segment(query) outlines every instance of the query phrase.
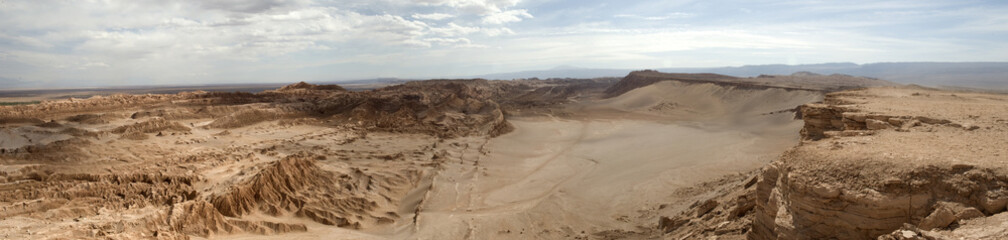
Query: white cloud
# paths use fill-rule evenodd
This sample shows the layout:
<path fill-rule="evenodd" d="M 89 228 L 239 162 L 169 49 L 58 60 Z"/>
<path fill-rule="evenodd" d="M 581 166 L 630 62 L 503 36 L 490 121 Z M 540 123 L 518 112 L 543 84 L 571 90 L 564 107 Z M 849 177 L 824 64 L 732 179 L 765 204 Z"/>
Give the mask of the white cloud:
<path fill-rule="evenodd" d="M 493 13 L 488 15 L 483 18 L 483 22 L 487 24 L 494 24 L 498 25 L 513 22 L 518 22 L 525 18 L 533 18 L 533 16 L 523 9 L 519 9 L 517 10 L 511 10 Z"/>
<path fill-rule="evenodd" d="M 715 8 L 692 1 L 576 1 L 520 2 L 516 0 L 345 0 L 341 1 L 289 0 L 191 0 L 177 1 L 133 0 L 69 1 L 41 0 L 37 1 L 5 1 L 0 7 L 0 78 L 22 78 L 31 82 L 73 82 L 84 80 L 116 84 L 142 80 L 149 83 L 171 83 L 199 81 L 280 81 L 364 78 L 387 74 L 409 77 L 438 77 L 475 73 L 536 69 L 563 64 L 633 68 L 661 66 L 671 62 L 681 66 L 747 63 L 752 64 L 774 63 L 782 54 L 826 61 L 858 61 L 943 60 L 1004 61 L 1008 48 L 1002 39 L 1008 36 L 1005 4 L 963 7 L 961 3 L 946 1 L 859 2 L 850 4 L 792 1 L 760 3 L 738 2 L 726 3 L 730 8 Z"/>
<path fill-rule="evenodd" d="M 412 17 L 416 19 L 431 20 L 437 21 L 446 19 L 451 18 L 455 17 L 454 16 L 450 14 L 440 13 L 432 13 L 428 14 L 413 14 Z"/>
<path fill-rule="evenodd" d="M 221 10 L 221 11 L 245 13 L 257 13 L 280 9 L 287 9 L 309 5 L 309 1 L 299 0 L 190 0 L 190 3 L 206 9 Z"/>
<path fill-rule="evenodd" d="M 484 15 L 489 15 L 502 12 L 506 9 L 514 6 L 518 4 L 519 0 L 415 0 L 414 3 L 422 5 L 435 6 L 448 6 L 469 14 Z"/>
<path fill-rule="evenodd" d="M 494 36 L 513 31 L 495 27 L 463 26 L 453 22 L 440 25 L 424 22 L 450 19 L 455 17 L 448 13 L 410 14 L 414 20 L 391 14 L 365 14 L 349 9 L 315 6 L 311 2 L 280 0 L 252 1 L 216 0 L 179 3 L 162 9 L 151 8 L 146 11 L 136 6 L 140 3 L 112 1 L 86 5 L 70 15 L 83 20 L 72 24 L 34 21 L 36 18 L 53 19 L 75 7 L 71 1 L 53 6 L 23 5 L 20 9 L 38 16 L 32 17 L 27 14 L 11 14 L 15 17 L 0 19 L 0 23 L 25 29 L 53 29 L 51 37 L 62 36 L 64 41 L 82 42 L 74 50 L 95 54 L 103 52 L 122 59 L 133 59 L 156 56 L 185 55 L 193 57 L 203 57 L 215 54 L 223 58 L 255 59 L 261 56 L 274 56 L 310 49 L 334 48 L 338 44 L 355 41 L 378 46 L 427 46 L 423 39 L 451 38 L 478 33 Z M 406 6 L 415 4 L 447 7 L 455 9 L 476 8 L 496 25 L 515 21 L 516 16 L 531 16 L 524 10 L 499 10 L 516 5 L 516 1 L 498 1 L 425 0 L 402 4 Z M 28 36 L 9 36 L 0 31 L 0 39 L 8 39 L 36 47 L 51 47 L 51 43 Z M 134 17 L 143 21 L 126 21 Z M 114 17 L 124 12 L 129 16 Z M 168 49 L 182 54 L 169 53 Z"/>
<path fill-rule="evenodd" d="M 471 40 L 464 38 L 427 38 L 423 40 L 427 41 L 425 42 L 444 44 L 471 44 Z"/>
<path fill-rule="evenodd" d="M 449 23 L 443 27 L 431 27 L 430 31 L 438 35 L 447 36 L 451 37 L 452 36 L 466 35 L 477 32 L 481 31 L 482 29 L 478 27 L 467 27 L 458 25 L 454 23 Z"/>
<path fill-rule="evenodd" d="M 250 1 L 224 0 L 194 0 L 170 2 L 147 0 L 125 1 L 108 0 L 81 2 L 69 1 L 4 3 L 0 12 L 0 52 L 4 52 L 2 60 L 23 67 L 0 67 L 0 77 L 17 76 L 33 76 L 36 82 L 59 81 L 67 76 L 89 78 L 112 83 L 140 79 L 153 83 L 192 81 L 194 77 L 214 80 L 241 79 L 242 73 L 224 77 L 219 73 L 257 63 L 260 69 L 277 69 L 264 63 L 296 55 L 312 55 L 317 52 L 340 53 L 326 57 L 339 64 L 388 62 L 389 55 L 420 49 L 470 49 L 487 48 L 486 38 L 514 34 L 505 24 L 532 17 L 525 9 L 513 9 L 518 2 L 510 0 L 383 0 L 386 8 L 376 12 L 369 1 L 348 0 L 345 5 L 331 6 L 326 2 L 306 0 L 272 0 Z M 290 57 L 287 61 L 307 61 Z M 414 12 L 421 7 L 425 13 Z M 377 61 L 373 56 L 384 56 Z"/>
<path fill-rule="evenodd" d="M 612 17 L 618 18 L 622 18 L 639 19 L 653 21 L 659 21 L 671 19 L 679 19 L 686 18 L 694 16 L 694 14 L 678 12 L 673 12 L 675 13 L 671 13 L 658 16 L 644 16 L 633 14 L 617 14 Z"/>
<path fill-rule="evenodd" d="M 516 33 L 512 30 L 508 28 L 504 27 L 500 27 L 498 28 L 492 28 L 482 29 L 482 30 L 487 36 L 491 36 L 491 37 L 495 36 L 506 35 L 511 35 Z"/>
<path fill-rule="evenodd" d="M 525 9 L 511 9 L 519 3 L 519 0 L 416 0 L 412 3 L 427 6 L 444 6 L 452 8 L 459 12 L 466 14 L 481 16 L 484 24 L 501 24 L 513 22 L 518 22 L 524 19 L 534 17 Z M 417 18 L 416 14 L 413 18 Z"/>

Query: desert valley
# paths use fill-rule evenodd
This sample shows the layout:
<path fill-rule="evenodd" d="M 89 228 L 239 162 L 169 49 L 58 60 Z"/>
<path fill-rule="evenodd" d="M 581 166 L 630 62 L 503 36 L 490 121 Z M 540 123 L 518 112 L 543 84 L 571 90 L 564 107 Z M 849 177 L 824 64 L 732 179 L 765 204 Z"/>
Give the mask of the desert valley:
<path fill-rule="evenodd" d="M 705 239 L 1001 239 L 1008 237 L 1006 208 L 1008 192 L 1008 95 L 942 90 L 853 76 L 804 73 L 740 78 L 714 74 L 678 74 L 636 70 L 623 78 L 522 80 L 425 80 L 352 91 L 337 85 L 294 84 L 255 93 L 186 91 L 175 94 L 123 94 L 51 100 L 29 105 L 0 106 L 0 237 L 7 239 L 137 239 L 201 239 Z"/>
<path fill-rule="evenodd" d="M 154 239 L 549 240 L 740 239 L 937 240 L 1008 239 L 1008 35 L 1008 1 L 900 0 L 810 1 L 680 0 L 316 0 L 46 1 L 0 0 L 0 211 L 0 239 Z"/>

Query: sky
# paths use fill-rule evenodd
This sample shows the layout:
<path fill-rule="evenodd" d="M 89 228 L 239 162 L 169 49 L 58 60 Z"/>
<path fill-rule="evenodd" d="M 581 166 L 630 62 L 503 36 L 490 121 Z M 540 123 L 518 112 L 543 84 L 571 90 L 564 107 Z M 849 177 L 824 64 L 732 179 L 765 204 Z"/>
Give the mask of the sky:
<path fill-rule="evenodd" d="M 247 1 L 225 0 L 126 0 L 0 0 L 0 89 L 143 85 L 315 82 L 391 77 L 419 79 L 545 69 L 561 66 L 631 69 L 734 66 L 766 64 L 803 64 L 833 62 L 1008 61 L 1008 1 L 949 0 L 945 1 L 906 0 L 788 1 L 742 0 L 725 1 L 653 0 L 602 1 L 598 0 L 273 0 Z"/>

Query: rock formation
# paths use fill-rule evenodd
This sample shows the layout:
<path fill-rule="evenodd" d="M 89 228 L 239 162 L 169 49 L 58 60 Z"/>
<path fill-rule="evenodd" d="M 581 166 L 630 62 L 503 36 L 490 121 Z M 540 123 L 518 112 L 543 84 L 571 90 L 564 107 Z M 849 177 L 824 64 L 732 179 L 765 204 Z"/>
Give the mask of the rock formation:
<path fill-rule="evenodd" d="M 1003 212 L 1008 201 L 1008 173 L 999 159 L 1008 154 L 1003 146 L 1008 146 L 1005 138 L 1008 128 L 1002 121 L 1008 118 L 1004 96 L 969 93 L 954 93 L 912 88 L 876 88 L 867 90 L 840 92 L 828 95 L 824 103 L 804 105 L 801 110 L 805 125 L 801 133 L 806 141 L 783 156 L 764 170 L 757 185 L 756 215 L 750 239 L 795 239 L 818 238 L 859 239 L 873 238 L 890 233 L 907 223 L 925 230 L 947 227 L 954 223 Z"/>
<path fill-rule="evenodd" d="M 180 94 L 117 95 L 44 102 L 32 105 L 0 106 L 1 133 L 12 138 L 0 142 L 0 182 L 5 190 L 0 192 L 0 235 L 9 238 L 146 238 L 179 239 L 220 236 L 239 233 L 268 235 L 312 231 L 306 221 L 345 229 L 370 230 L 410 219 L 415 209 L 400 209 L 413 203 L 401 202 L 443 162 L 446 149 L 463 146 L 437 143 L 465 137 L 487 138 L 510 132 L 511 126 L 505 118 L 505 108 L 530 109 L 526 104 L 541 101 L 560 103 L 575 95 L 605 87 L 584 87 L 575 81 L 535 81 L 438 80 L 416 82 L 353 93 L 335 85 L 317 85 L 299 83 L 261 93 L 188 91 Z"/>

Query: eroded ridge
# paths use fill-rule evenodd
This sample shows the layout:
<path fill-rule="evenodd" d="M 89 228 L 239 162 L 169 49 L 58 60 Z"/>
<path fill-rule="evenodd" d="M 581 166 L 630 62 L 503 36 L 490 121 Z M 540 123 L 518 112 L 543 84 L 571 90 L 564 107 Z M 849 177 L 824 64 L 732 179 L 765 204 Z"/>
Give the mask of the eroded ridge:
<path fill-rule="evenodd" d="M 324 170 L 315 164 L 316 158 L 325 158 L 321 156 L 292 155 L 273 163 L 246 181 L 238 184 L 219 196 L 212 197 L 211 203 L 225 216 L 238 217 L 255 212 L 276 216 L 284 214 L 294 214 L 323 224 L 360 229 L 363 221 L 371 225 L 392 222 L 399 218 L 395 208 L 398 204 L 398 198 L 415 185 L 419 177 L 419 172 L 408 172 L 405 176 L 392 173 L 368 173 L 359 168 L 351 168 L 351 172 L 343 174 Z"/>
<path fill-rule="evenodd" d="M 801 112 L 805 125 L 801 133 L 806 140 L 766 168 L 761 175 L 756 192 L 756 213 L 750 238 L 759 239 L 785 238 L 790 239 L 819 238 L 861 239 L 874 238 L 905 226 L 924 231 L 948 232 L 969 224 L 971 219 L 1002 214 L 1008 201 L 1008 147 L 1008 96 L 941 91 L 912 88 L 880 88 L 834 93 L 827 96 L 823 104 L 803 105 Z M 1003 238 L 1006 233 L 1002 229 L 999 233 L 986 233 L 966 238 Z"/>
<path fill-rule="evenodd" d="M 407 228 L 419 208 L 417 201 L 429 187 L 423 186 L 446 161 L 456 161 L 447 154 L 467 145 L 457 143 L 492 137 L 512 131 L 505 117 L 505 109 L 525 110 L 539 102 L 559 103 L 597 88 L 566 80 L 534 81 L 434 80 L 354 92 L 335 85 L 294 84 L 278 89 L 259 93 L 189 92 L 174 94 L 117 95 L 43 102 L 39 104 L 0 107 L 0 228 L 2 238 L 111 238 L 115 239 L 212 237 L 238 234 L 265 235 L 306 233 L 352 238 L 375 232 L 386 234 Z"/>

